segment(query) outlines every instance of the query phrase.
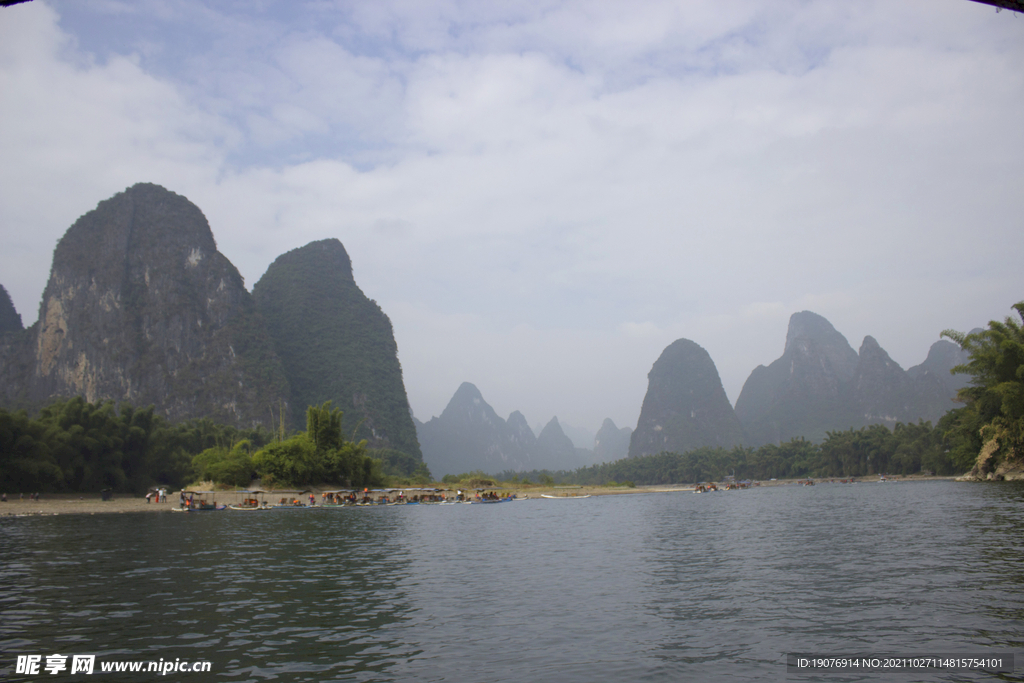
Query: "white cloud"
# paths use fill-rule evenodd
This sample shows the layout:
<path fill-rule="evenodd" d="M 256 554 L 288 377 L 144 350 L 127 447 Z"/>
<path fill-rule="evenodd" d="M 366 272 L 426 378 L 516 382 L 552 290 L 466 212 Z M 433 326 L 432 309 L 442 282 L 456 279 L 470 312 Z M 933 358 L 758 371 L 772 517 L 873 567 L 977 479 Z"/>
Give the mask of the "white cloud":
<path fill-rule="evenodd" d="M 192 199 L 209 218 L 219 245 L 252 285 L 277 255 L 315 239 L 339 237 L 352 257 L 357 282 L 393 318 L 412 406 L 422 420 L 438 413 L 461 381 L 474 381 L 502 415 L 519 408 L 532 423 L 558 417 L 595 428 L 609 415 L 621 426 L 635 424 L 651 364 L 666 345 L 683 336 L 709 350 L 734 401 L 750 369 L 781 354 L 789 314 L 806 308 L 825 315 L 856 346 L 871 333 L 904 368 L 920 361 L 942 327 L 968 328 L 1005 315 L 1024 285 L 1015 257 L 1022 232 L 1023 132 L 1012 123 L 1024 100 L 1019 24 L 965 0 L 889 2 L 654 2 L 628 6 L 611 2 L 476 3 L 444 2 L 343 3 L 246 9 L 197 1 L 69 7 L 37 2 L 0 11 L 0 229 L 8 246 L 0 256 L 1 278 L 27 322 L 33 319 L 55 242 L 71 222 L 99 201 L 137 181 L 156 181 Z"/>

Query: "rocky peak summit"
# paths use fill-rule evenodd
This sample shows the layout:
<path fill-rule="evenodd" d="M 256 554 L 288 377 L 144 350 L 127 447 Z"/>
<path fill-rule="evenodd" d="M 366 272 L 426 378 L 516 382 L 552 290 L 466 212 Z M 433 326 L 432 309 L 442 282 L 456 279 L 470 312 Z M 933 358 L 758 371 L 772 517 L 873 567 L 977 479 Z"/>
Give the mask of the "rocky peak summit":
<path fill-rule="evenodd" d="M 312 242 L 281 255 L 274 261 L 253 288 L 253 295 L 289 379 L 292 404 L 303 408 L 329 401 L 343 412 L 343 427 L 351 439 L 367 439 L 371 447 L 400 450 L 418 460 L 421 454 L 407 399 L 397 345 L 390 320 L 377 304 L 366 296 L 354 281 L 351 261 L 342 243 L 332 238 Z M 299 410 L 294 425 L 300 429 L 304 424 Z"/>
<path fill-rule="evenodd" d="M 691 340 L 679 339 L 665 349 L 648 374 L 649 386 L 644 399 L 636 431 L 632 434 L 628 456 L 635 457 L 666 451 L 681 453 L 705 446 L 731 447 L 742 443 L 742 428 L 727 398 L 715 365 L 707 351 Z"/>
<path fill-rule="evenodd" d="M 137 405 L 154 404 L 168 418 L 209 417 L 225 423 L 243 425 L 273 421 L 273 412 L 287 405 L 287 382 L 244 285 L 236 268 L 218 250 L 203 212 L 185 198 L 155 184 L 137 184 L 101 203 L 73 224 L 57 244 L 49 280 L 42 298 L 38 324 L 32 329 L 33 357 L 31 370 L 20 382 L 28 388 L 28 404 L 39 405 L 59 396 L 83 395 L 87 400 L 126 400 Z"/>

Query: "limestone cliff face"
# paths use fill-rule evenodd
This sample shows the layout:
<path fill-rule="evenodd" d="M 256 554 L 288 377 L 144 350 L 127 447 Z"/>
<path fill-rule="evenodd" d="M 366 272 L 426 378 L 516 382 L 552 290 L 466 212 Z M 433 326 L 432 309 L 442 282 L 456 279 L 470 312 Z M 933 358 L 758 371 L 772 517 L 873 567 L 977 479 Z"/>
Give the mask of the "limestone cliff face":
<path fill-rule="evenodd" d="M 296 427 L 305 428 L 305 407 L 331 400 L 333 407 L 342 409 L 345 432 L 348 436 L 368 440 L 371 447 L 397 449 L 417 459 L 422 457 L 409 406 L 391 322 L 378 305 L 364 295 L 354 280 L 350 258 L 341 242 L 335 238 L 313 242 L 278 257 L 253 289 L 253 296 L 265 321 L 290 383 L 292 404 L 296 409 Z"/>
<path fill-rule="evenodd" d="M 690 340 L 679 339 L 665 349 L 649 373 L 649 387 L 643 403 L 637 427 L 630 438 L 629 457 L 637 457 L 666 451 L 681 453 L 705 446 L 730 448 L 742 443 L 742 428 L 727 398 L 716 367 L 706 350 Z"/>
<path fill-rule="evenodd" d="M 170 420 L 204 416 L 236 426 L 273 422 L 275 413 L 287 402 L 286 379 L 239 272 L 218 250 L 208 224 L 200 210 L 185 198 L 152 184 L 138 184 L 104 202 L 78 220 L 65 234 L 55 249 L 50 277 L 42 298 L 38 322 L 31 332 L 32 366 L 26 381 L 28 402 L 36 406 L 57 397 L 79 395 L 89 400 L 125 400 L 140 406 L 152 404 Z"/>

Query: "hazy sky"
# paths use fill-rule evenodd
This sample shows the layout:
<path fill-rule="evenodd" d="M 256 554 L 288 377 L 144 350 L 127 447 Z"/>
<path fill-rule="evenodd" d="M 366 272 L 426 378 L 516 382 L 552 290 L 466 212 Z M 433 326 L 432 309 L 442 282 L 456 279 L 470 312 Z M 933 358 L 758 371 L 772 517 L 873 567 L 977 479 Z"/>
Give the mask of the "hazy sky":
<path fill-rule="evenodd" d="M 828 318 L 856 349 L 869 333 L 905 368 L 920 363 L 943 328 L 967 329 L 1007 315 L 1024 294 L 1024 17 L 965 0 L 855 0 L 501 1 L 39 0 L 0 10 L 0 277 L 27 325 L 36 319 L 55 243 L 76 218 L 135 182 L 155 182 L 196 202 L 208 218 L 220 249 L 253 285 L 278 254 L 320 238 L 338 237 L 351 255 L 357 284 L 392 318 L 412 410 L 423 421 L 440 412 L 461 382 L 472 381 L 501 416 L 520 409 L 532 425 L 559 419 L 595 431 L 604 417 L 635 427 L 651 366 L 666 345 L 683 336 L 709 350 L 733 403 L 751 370 L 780 356 L 790 314 L 807 308 Z"/>

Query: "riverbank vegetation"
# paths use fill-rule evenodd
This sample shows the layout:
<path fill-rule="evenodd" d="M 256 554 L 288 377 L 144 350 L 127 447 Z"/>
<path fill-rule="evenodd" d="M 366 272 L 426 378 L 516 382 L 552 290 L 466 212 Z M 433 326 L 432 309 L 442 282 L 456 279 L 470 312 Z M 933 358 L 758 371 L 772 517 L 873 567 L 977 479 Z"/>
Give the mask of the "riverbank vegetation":
<path fill-rule="evenodd" d="M 1002 321 L 990 321 L 988 329 L 966 334 L 948 329 L 942 333 L 970 354 L 970 361 L 953 370 L 971 375 L 971 384 L 960 391 L 957 397 L 966 405 L 944 417 L 953 459 L 965 470 L 969 469 L 978 477 L 993 475 L 1002 466 L 1024 467 L 1024 327 L 1011 316 Z M 1012 307 L 1024 323 L 1024 302 L 1019 302 Z"/>
<path fill-rule="evenodd" d="M 327 403 L 307 408 L 306 430 L 285 435 L 262 428 L 240 429 L 201 419 L 173 424 L 148 409 L 110 401 L 92 403 L 78 397 L 56 401 L 34 416 L 0 409 L 0 492 L 92 493 L 103 489 L 139 493 L 156 484 L 176 488 L 195 481 L 212 481 L 220 485 L 246 487 L 259 476 L 264 486 L 334 485 L 344 487 L 425 485 L 433 481 L 424 462 L 408 454 L 392 449 L 367 449 L 366 442 L 346 440 L 342 412 Z M 949 330 L 942 333 L 970 354 L 970 361 L 954 370 L 971 375 L 971 383 L 958 394 L 964 406 L 948 412 L 938 423 L 898 424 L 891 430 L 882 425 L 830 432 L 820 444 L 801 439 L 755 448 L 703 448 L 681 454 L 667 452 L 566 471 L 503 472 L 494 476 L 479 472 L 445 476 L 442 483 L 467 488 L 494 486 L 501 480 L 516 485 L 642 485 L 718 481 L 727 475 L 755 480 L 813 477 L 851 477 L 887 473 L 952 475 L 972 471 L 979 476 L 992 475 L 1002 466 L 1024 462 L 1024 326 L 1011 317 L 989 323 L 989 329 L 967 334 Z M 1024 301 L 1012 306 L 1024 323 Z"/>
<path fill-rule="evenodd" d="M 382 452 L 366 449 L 366 441 L 352 442 L 344 437 L 341 411 L 328 404 L 307 409 L 307 429 L 284 437 L 264 428 L 240 429 L 203 419 L 172 424 L 155 413 L 153 407 L 138 409 L 126 403 L 100 402 L 94 404 L 79 397 L 53 402 L 33 418 L 25 411 L 0 411 L 0 492 L 80 493 L 107 490 L 140 493 L 157 484 L 176 489 L 196 481 L 211 481 L 221 485 L 246 487 L 258 476 L 266 486 L 298 486 L 316 484 L 359 487 L 383 485 L 389 481 L 430 481 L 430 474 L 423 463 L 399 451 Z"/>
<path fill-rule="evenodd" d="M 829 432 L 824 442 L 816 444 L 801 438 L 778 444 L 771 444 L 756 448 L 702 448 L 681 454 L 667 452 L 590 466 L 571 471 L 502 472 L 496 479 L 510 481 L 514 478 L 554 484 L 607 485 L 612 482 L 626 482 L 644 485 L 719 481 L 729 474 L 739 479 L 761 480 L 812 477 L 850 477 L 884 473 L 911 474 L 926 472 L 938 475 L 958 474 L 957 464 L 950 457 L 942 428 L 934 428 L 928 421 L 915 424 L 897 424 L 893 431 L 880 424 L 853 430 Z"/>

